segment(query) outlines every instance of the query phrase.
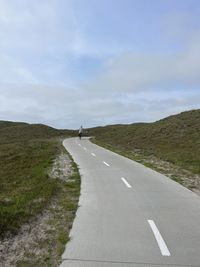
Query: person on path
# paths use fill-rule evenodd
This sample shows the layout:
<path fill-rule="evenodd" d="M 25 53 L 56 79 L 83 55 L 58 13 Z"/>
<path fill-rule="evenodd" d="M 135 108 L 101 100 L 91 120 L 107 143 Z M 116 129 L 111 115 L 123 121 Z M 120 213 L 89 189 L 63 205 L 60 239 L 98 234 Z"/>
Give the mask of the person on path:
<path fill-rule="evenodd" d="M 79 129 L 79 131 L 78 135 L 80 139 L 80 141 L 83 134 L 83 129 L 82 125 Z"/>

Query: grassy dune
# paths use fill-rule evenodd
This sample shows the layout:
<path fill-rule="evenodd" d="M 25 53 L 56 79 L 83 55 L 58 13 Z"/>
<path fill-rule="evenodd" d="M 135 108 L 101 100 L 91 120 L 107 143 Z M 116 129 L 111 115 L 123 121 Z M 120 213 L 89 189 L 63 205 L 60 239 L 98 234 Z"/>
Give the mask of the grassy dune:
<path fill-rule="evenodd" d="M 31 125 L 22 123 L 2 122 L 1 120 L 0 125 L 0 236 L 4 236 L 6 232 L 16 233 L 22 223 L 26 222 L 30 217 L 40 213 L 58 189 L 58 180 L 49 178 L 48 171 L 51 166 L 54 159 L 60 151 L 60 144 L 59 137 L 64 133 L 52 128 L 44 125 Z M 65 131 L 64 136 L 71 135 L 71 132 Z"/>
<path fill-rule="evenodd" d="M 31 124 L 0 121 L 0 236 L 3 237 L 7 232 L 16 233 L 21 225 L 32 217 L 41 212 L 46 205 L 59 190 L 61 184 L 55 179 L 51 179 L 48 174 L 48 171 L 51 166 L 54 159 L 60 152 L 61 147 L 59 139 L 62 136 L 74 136 L 75 132 L 66 130 L 58 130 L 41 124 L 29 125 Z M 129 157 L 134 158 L 136 154 L 141 156 L 154 156 L 159 159 L 167 161 L 197 174 L 200 174 L 200 110 L 193 110 L 169 117 L 153 123 L 139 123 L 127 125 L 113 125 L 88 129 L 89 135 L 95 136 L 95 142 Z"/>
<path fill-rule="evenodd" d="M 95 142 L 112 149 L 119 150 L 124 154 L 130 156 L 136 152 L 141 155 L 150 156 L 152 155 L 165 161 L 169 162 L 186 169 L 194 173 L 200 174 L 200 109 L 181 113 L 177 115 L 171 116 L 153 123 L 138 123 L 127 125 L 113 125 L 89 129 L 89 134 L 95 136 Z"/>

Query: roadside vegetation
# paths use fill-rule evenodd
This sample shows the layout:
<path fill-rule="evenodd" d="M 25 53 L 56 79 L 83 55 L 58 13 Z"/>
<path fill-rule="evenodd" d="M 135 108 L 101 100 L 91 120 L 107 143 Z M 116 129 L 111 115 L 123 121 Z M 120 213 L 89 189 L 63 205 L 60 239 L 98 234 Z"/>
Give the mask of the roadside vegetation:
<path fill-rule="evenodd" d="M 159 171 L 169 175 L 171 178 L 183 184 L 190 188 L 196 188 L 200 189 L 200 182 L 199 178 L 200 172 L 200 109 L 179 113 L 181 114 L 171 116 L 153 123 L 138 123 L 127 125 L 113 125 L 93 128 L 88 130 L 91 136 L 94 136 L 93 141 L 98 144 L 125 156 L 135 160 Z M 182 176 L 191 177 L 191 183 L 186 183 L 183 181 Z M 184 175 L 182 172 L 184 169 Z"/>
<path fill-rule="evenodd" d="M 57 191 L 45 209 L 44 214 L 35 221 L 29 230 L 29 236 L 32 236 L 28 240 L 24 239 L 24 253 L 22 258 L 18 257 L 16 265 L 18 267 L 47 267 L 58 266 L 62 263 L 61 256 L 64 251 L 66 243 L 69 241 L 69 233 L 77 210 L 80 191 L 80 177 L 77 166 L 73 161 L 70 156 L 63 152 L 61 159 L 58 159 L 58 165 L 54 167 L 57 168 L 57 175 L 51 178 L 59 177 L 57 181 Z M 65 169 L 60 168 L 63 163 L 64 157 L 68 162 L 67 164 L 71 172 L 66 175 Z"/>
<path fill-rule="evenodd" d="M 48 214 L 47 224 L 43 227 L 48 230 L 42 239 L 42 234 L 34 244 L 34 249 L 30 244 L 31 250 L 26 250 L 27 246 L 26 243 L 21 249 L 25 252 L 24 257 L 20 251 L 18 256 L 16 253 L 17 246 L 10 252 L 16 256 L 18 264 L 13 258 L 13 264 L 4 266 L 57 266 L 66 243 L 69 238 L 68 234 L 77 210 L 80 191 L 80 178 L 77 167 L 70 157 L 63 148 L 61 143 L 63 137 L 73 136 L 75 132 L 64 130 L 60 131 L 47 126 L 38 124 L 32 125 L 21 123 L 4 122 L 0 121 L 0 222 L 0 262 L 4 262 L 9 254 L 9 249 L 6 245 L 11 247 L 18 235 L 27 235 L 27 231 L 23 231 L 24 226 L 28 225 L 37 231 L 39 226 L 37 223 L 46 214 Z M 51 170 L 60 155 L 67 157 L 69 162 L 68 166 L 70 173 L 63 174 L 59 167 L 57 169 L 57 175 L 52 174 Z M 45 246 L 46 252 L 40 257 L 34 254 L 37 242 L 40 249 Z M 32 262 L 28 261 L 31 257 L 32 253 Z M 65 178 L 60 178 L 60 175 Z M 28 231 L 29 235 L 30 229 Z"/>
<path fill-rule="evenodd" d="M 0 212 L 0 233 L 2 237 L 6 232 L 16 233 L 21 225 L 25 222 L 32 216 L 42 211 L 44 207 L 55 193 L 57 189 L 57 185 L 56 181 L 48 177 L 47 171 L 53 161 L 55 156 L 58 151 L 57 143 L 55 141 L 37 140 L 33 140 L 23 143 L 16 143 L 0 145 L 0 181 L 1 185 Z"/>

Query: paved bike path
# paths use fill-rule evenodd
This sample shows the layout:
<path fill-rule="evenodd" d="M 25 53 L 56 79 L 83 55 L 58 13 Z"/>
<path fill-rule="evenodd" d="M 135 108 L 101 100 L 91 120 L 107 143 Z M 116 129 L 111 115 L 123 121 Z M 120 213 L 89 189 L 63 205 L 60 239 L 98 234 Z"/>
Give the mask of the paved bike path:
<path fill-rule="evenodd" d="M 71 238 L 62 257 L 63 261 L 60 267 L 88 267 L 137 266 L 200 266 L 200 197 L 172 180 L 142 165 L 91 143 L 87 138 L 80 140 L 76 138 L 65 139 L 63 143 L 74 159 L 79 166 L 82 177 L 81 192 L 79 203 L 79 208 L 70 234 Z"/>

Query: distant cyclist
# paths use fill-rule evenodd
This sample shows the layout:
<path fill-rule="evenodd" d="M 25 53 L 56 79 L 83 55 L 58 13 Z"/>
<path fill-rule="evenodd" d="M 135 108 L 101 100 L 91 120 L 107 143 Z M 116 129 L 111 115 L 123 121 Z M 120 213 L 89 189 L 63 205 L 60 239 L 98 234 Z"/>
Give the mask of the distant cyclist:
<path fill-rule="evenodd" d="M 83 133 L 83 128 L 82 125 L 79 129 L 78 135 L 81 140 Z"/>

